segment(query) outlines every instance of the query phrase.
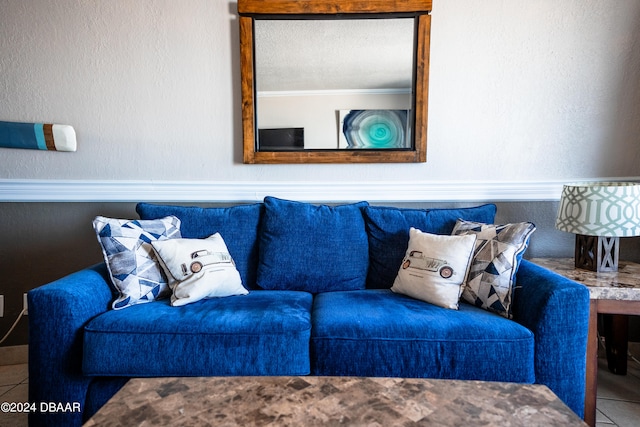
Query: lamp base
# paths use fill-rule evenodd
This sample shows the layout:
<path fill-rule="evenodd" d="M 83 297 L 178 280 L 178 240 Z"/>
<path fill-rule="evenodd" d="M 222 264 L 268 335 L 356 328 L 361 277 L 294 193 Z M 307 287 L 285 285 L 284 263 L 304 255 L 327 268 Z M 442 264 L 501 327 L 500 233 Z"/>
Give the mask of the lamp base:
<path fill-rule="evenodd" d="M 575 267 L 598 272 L 616 272 L 618 269 L 619 253 L 619 237 L 613 237 L 591 236 L 577 234 L 575 248 Z"/>

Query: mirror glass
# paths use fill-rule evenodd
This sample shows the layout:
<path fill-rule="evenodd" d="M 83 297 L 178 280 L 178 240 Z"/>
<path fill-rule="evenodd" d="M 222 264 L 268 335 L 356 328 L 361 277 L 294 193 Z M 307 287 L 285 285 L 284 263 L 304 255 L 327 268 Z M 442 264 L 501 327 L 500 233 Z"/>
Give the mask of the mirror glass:
<path fill-rule="evenodd" d="M 345 149 L 411 149 L 414 143 L 412 136 L 412 97 L 416 25 L 414 17 L 401 18 L 355 19 L 291 19 L 285 20 L 255 19 L 254 24 L 257 149 L 261 151 L 330 150 Z"/>

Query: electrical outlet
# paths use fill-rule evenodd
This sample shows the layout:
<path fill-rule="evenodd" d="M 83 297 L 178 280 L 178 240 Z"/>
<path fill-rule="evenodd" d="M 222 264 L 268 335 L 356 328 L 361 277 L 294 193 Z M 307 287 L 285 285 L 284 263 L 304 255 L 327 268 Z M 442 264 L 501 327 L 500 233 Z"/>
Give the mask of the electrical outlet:
<path fill-rule="evenodd" d="M 4 295 L 0 295 L 0 318 L 4 316 Z"/>
<path fill-rule="evenodd" d="M 25 316 L 28 315 L 28 304 L 27 293 L 24 293 L 23 296 L 23 304 L 24 314 Z"/>

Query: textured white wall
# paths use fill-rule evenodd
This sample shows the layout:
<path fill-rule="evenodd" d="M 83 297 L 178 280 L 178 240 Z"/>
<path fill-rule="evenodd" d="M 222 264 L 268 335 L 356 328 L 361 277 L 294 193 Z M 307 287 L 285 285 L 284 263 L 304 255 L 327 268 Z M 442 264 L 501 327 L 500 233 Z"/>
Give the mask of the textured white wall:
<path fill-rule="evenodd" d="M 428 148 L 426 164 L 364 165 L 242 165 L 238 33 L 235 3 L 222 0 L 0 0 L 0 120 L 53 122 L 74 125 L 79 140 L 77 153 L 58 153 L 0 148 L 0 179 L 259 181 L 426 181 L 489 180 L 506 182 L 640 176 L 640 2 L 636 0 L 434 0 L 431 47 Z"/>

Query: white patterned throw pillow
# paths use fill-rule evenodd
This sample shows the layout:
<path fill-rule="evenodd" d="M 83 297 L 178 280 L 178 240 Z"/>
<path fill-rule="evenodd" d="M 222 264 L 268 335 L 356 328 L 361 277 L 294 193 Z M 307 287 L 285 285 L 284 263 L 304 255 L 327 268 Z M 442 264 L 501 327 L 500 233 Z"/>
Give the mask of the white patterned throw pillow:
<path fill-rule="evenodd" d="M 177 217 L 171 216 L 155 220 L 138 220 L 116 219 L 98 216 L 93 220 L 93 226 L 102 249 L 104 259 L 107 265 L 112 282 L 119 294 L 112 304 L 112 308 L 119 309 L 131 306 L 136 304 L 149 302 L 169 295 L 170 291 L 167 281 L 157 260 L 150 242 L 181 237 L 180 230 L 180 221 Z"/>
<path fill-rule="evenodd" d="M 534 224 L 527 222 L 497 225 L 458 220 L 452 232 L 453 235 L 477 235 L 477 240 L 474 255 L 462 297 L 464 301 L 508 318 L 513 318 L 512 305 L 516 274 L 523 255 L 528 245 L 530 237 L 536 228 Z"/>
<path fill-rule="evenodd" d="M 219 233 L 215 234 L 205 239 L 176 239 L 152 242 L 153 247 L 166 274 L 169 281 L 169 286 L 173 292 L 171 299 L 171 306 L 180 306 L 198 301 L 205 298 L 223 297 L 235 295 L 244 295 L 249 292 L 243 287 L 240 275 L 223 239 Z"/>
<path fill-rule="evenodd" d="M 391 290 L 418 299 L 446 308 L 457 310 L 462 289 L 473 253 L 474 246 L 476 239 L 474 235 L 464 236 L 450 236 L 425 233 L 412 227 L 410 231 L 410 237 L 406 253 Z"/>

